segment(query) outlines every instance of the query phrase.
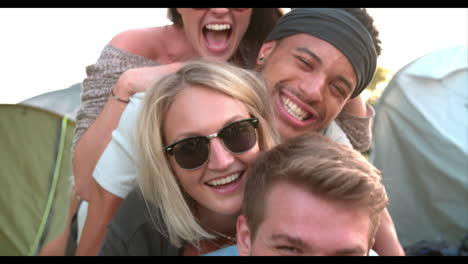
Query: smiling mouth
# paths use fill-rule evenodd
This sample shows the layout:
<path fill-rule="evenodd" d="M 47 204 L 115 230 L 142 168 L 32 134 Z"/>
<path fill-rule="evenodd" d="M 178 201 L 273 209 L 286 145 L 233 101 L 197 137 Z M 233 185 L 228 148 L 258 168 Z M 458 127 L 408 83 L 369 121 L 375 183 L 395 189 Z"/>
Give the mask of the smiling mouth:
<path fill-rule="evenodd" d="M 242 177 L 242 173 L 238 172 L 236 173 L 234 173 L 229 176 L 212 180 L 205 183 L 206 184 L 211 187 L 223 187 L 239 181 Z"/>
<path fill-rule="evenodd" d="M 312 117 L 312 115 L 303 109 L 288 98 L 284 95 L 280 95 L 280 98 L 283 106 L 286 111 L 297 120 L 302 121 L 306 120 Z"/>
<path fill-rule="evenodd" d="M 213 51 L 221 51 L 225 49 L 228 45 L 232 30 L 230 24 L 209 24 L 203 27 L 203 33 L 204 37 L 208 48 Z"/>

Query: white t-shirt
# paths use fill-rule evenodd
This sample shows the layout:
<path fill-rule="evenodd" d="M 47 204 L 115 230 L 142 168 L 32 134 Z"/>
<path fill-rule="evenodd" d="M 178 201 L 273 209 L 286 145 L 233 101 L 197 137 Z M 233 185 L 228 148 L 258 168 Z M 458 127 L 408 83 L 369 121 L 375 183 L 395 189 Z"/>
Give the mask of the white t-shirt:
<path fill-rule="evenodd" d="M 132 190 L 138 185 L 136 180 L 137 170 L 136 165 L 137 157 L 135 132 L 137 119 L 144 93 L 138 93 L 130 98 L 130 101 L 122 115 L 117 128 L 113 131 L 111 140 L 99 160 L 93 173 L 93 176 L 98 184 L 107 191 L 123 199 Z M 352 147 L 350 142 L 343 130 L 333 121 L 327 128 L 322 131 L 324 135 L 342 144 Z"/>

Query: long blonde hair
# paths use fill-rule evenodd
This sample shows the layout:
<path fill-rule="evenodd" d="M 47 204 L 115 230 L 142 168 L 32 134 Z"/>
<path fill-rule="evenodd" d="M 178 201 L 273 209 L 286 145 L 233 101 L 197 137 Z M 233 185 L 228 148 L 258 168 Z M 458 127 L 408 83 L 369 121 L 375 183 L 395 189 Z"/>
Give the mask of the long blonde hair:
<path fill-rule="evenodd" d="M 144 198 L 151 207 L 158 207 L 162 218 L 159 222 L 164 223 L 167 229 L 167 234 L 161 227 L 157 227 L 161 233 L 168 236 L 171 243 L 179 248 L 184 240 L 197 245 L 202 239 L 212 239 L 216 237 L 201 227 L 194 213 L 193 200 L 183 191 L 171 169 L 164 148 L 164 136 L 162 132 L 166 114 L 172 103 L 180 92 L 191 86 L 200 86 L 220 92 L 244 103 L 249 113 L 259 119 L 258 136 L 260 150 L 265 151 L 274 146 L 278 141 L 277 132 L 271 126 L 274 116 L 269 94 L 264 82 L 256 73 L 236 67 L 225 62 L 211 62 L 199 60 L 188 62 L 176 72 L 164 77 L 156 83 L 146 92 L 137 124 L 138 132 L 138 147 L 141 155 L 141 159 L 137 179 Z M 211 102 L 200 102 L 206 104 Z"/>

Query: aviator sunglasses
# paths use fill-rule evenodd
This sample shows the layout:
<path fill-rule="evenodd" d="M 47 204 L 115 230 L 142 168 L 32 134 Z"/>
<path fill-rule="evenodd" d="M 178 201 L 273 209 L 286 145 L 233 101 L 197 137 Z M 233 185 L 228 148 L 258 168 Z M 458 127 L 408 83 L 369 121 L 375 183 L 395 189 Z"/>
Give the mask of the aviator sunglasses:
<path fill-rule="evenodd" d="M 227 149 L 234 154 L 239 154 L 250 150 L 255 144 L 257 140 L 256 128 L 258 127 L 259 121 L 256 117 L 253 118 L 245 119 L 234 122 L 226 126 L 220 130 L 218 132 L 208 136 L 201 136 L 189 137 L 176 142 L 166 147 L 165 150 L 168 154 L 174 156 L 177 163 L 181 168 L 189 170 L 200 168 L 208 161 L 209 153 L 209 141 L 215 137 L 219 137 Z"/>

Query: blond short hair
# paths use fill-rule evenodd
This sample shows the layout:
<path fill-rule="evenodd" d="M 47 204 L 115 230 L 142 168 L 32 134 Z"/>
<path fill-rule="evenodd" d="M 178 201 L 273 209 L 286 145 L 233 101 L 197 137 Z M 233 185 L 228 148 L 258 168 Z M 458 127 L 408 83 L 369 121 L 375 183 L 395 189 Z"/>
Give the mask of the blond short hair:
<path fill-rule="evenodd" d="M 167 228 L 167 235 L 173 245 L 180 247 L 183 240 L 196 244 L 203 239 L 211 239 L 215 237 L 200 226 L 195 215 L 193 200 L 181 188 L 176 177 L 171 170 L 165 150 L 163 130 L 163 126 L 167 112 L 178 94 L 188 87 L 195 86 L 200 86 L 208 88 L 234 98 L 244 104 L 250 114 L 259 119 L 258 138 L 260 150 L 268 150 L 278 142 L 277 132 L 269 126 L 273 123 L 274 116 L 272 106 L 268 101 L 270 97 L 264 82 L 256 73 L 236 67 L 226 62 L 211 62 L 200 60 L 186 63 L 176 72 L 164 77 L 146 92 L 138 122 L 138 145 L 141 156 L 141 162 L 137 179 L 144 198 L 151 206 L 156 207 L 160 210 L 162 219 Z M 206 104 L 210 102 L 202 102 Z"/>
<path fill-rule="evenodd" d="M 255 164 L 249 174 L 244 193 L 243 207 L 242 212 L 246 217 L 252 241 L 254 240 L 258 228 L 264 219 L 266 198 L 274 185 L 280 182 L 290 183 L 314 194 L 326 197 L 336 201 L 343 202 L 350 206 L 360 208 L 366 208 L 369 212 L 371 227 L 369 231 L 369 238 L 373 238 L 378 226 L 380 213 L 386 206 L 388 202 L 387 194 L 383 185 L 380 173 L 364 156 L 351 148 L 340 144 L 315 132 L 311 132 L 277 146 L 266 153 L 262 153 L 257 159 Z"/>

